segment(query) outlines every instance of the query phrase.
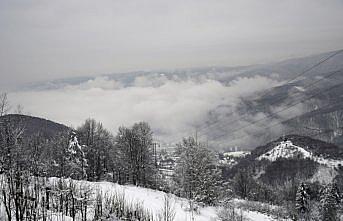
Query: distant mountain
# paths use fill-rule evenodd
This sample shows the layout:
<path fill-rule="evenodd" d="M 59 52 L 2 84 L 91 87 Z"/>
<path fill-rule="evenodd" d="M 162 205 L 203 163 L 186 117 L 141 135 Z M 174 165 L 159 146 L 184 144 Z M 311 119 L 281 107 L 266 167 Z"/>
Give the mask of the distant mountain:
<path fill-rule="evenodd" d="M 310 66 L 338 51 L 329 52 L 300 58 L 294 58 L 278 62 L 266 64 L 260 64 L 245 66 L 238 66 L 234 67 L 220 66 L 188 68 L 179 69 L 163 70 L 139 71 L 120 73 L 105 74 L 98 76 L 75 77 L 35 83 L 26 86 L 26 89 L 35 89 L 40 90 L 55 89 L 71 85 L 76 85 L 84 83 L 97 77 L 103 77 L 120 82 L 123 87 L 127 87 L 134 86 L 137 78 L 143 77 L 147 78 L 153 82 L 157 81 L 161 78 L 170 80 L 181 81 L 191 79 L 195 80 L 204 79 L 210 79 L 219 81 L 223 83 L 228 83 L 239 77 L 252 77 L 257 75 L 264 76 L 278 80 L 286 80 L 294 77 Z M 337 70 L 343 68 L 343 53 L 341 53 L 312 70 L 307 76 L 317 77 L 325 73 Z M 157 87 L 160 84 L 156 84 Z"/>
<path fill-rule="evenodd" d="M 304 74 L 302 72 L 339 51 L 334 51 L 305 57 L 289 59 L 284 61 L 267 64 L 233 67 L 215 67 L 193 68 L 170 70 L 140 71 L 125 73 L 107 74 L 102 76 L 109 80 L 115 80 L 122 87 L 143 87 L 147 86 L 154 87 L 159 87 L 169 80 L 174 81 L 185 81 L 190 79 L 194 81 L 213 80 L 218 81 L 225 85 L 229 85 L 234 80 L 245 77 L 250 78 L 261 76 L 280 82 L 280 85 L 273 88 L 266 88 L 266 90 L 248 97 L 241 98 L 237 105 L 227 104 L 221 104 L 209 111 L 201 127 L 209 127 L 210 129 L 204 130 L 207 139 L 214 148 L 218 148 L 217 142 L 221 144 L 222 149 L 237 146 L 241 149 L 250 149 L 257 145 L 263 144 L 284 134 L 298 134 L 315 138 L 332 143 L 343 146 L 343 53 L 338 54 Z M 30 85 L 26 89 L 35 90 L 47 90 L 79 85 L 96 79 L 96 77 L 76 77 Z M 266 119 L 257 123 L 254 122 L 265 115 Z M 139 84 L 141 78 L 145 79 L 144 84 Z M 275 127 L 275 121 L 281 123 Z"/>
<path fill-rule="evenodd" d="M 331 181 L 336 175 L 337 169 L 343 166 L 343 149 L 331 144 L 318 140 L 307 137 L 295 135 L 291 135 L 278 143 L 274 146 L 269 144 L 264 147 L 258 147 L 251 157 L 257 166 L 258 164 L 264 168 L 262 172 L 258 175 L 259 179 L 269 184 L 286 182 L 291 179 L 296 179 L 313 181 L 317 181 L 321 183 L 326 183 Z"/>
<path fill-rule="evenodd" d="M 253 177 L 267 184 L 273 185 L 276 184 L 284 184 L 294 179 L 306 181 L 307 180 L 323 182 L 330 182 L 334 177 L 338 168 L 343 165 L 343 149 L 333 144 L 325 142 L 305 136 L 295 135 L 286 135 L 264 145 L 260 146 L 253 150 L 250 154 L 243 158 L 234 166 L 226 172 L 226 176 L 231 177 L 240 171 L 244 171 L 248 169 Z"/>
<path fill-rule="evenodd" d="M 325 142 L 320 140 L 311 138 L 312 137 L 297 135 L 286 135 L 288 136 L 283 136 L 275 140 L 264 145 L 258 147 L 251 151 L 251 158 L 256 159 L 264 155 L 265 157 L 267 153 L 272 151 L 273 149 L 283 151 L 285 149 L 284 154 L 280 153 L 280 157 L 288 155 L 291 156 L 290 151 L 294 148 L 298 149 L 299 147 L 303 149 L 299 151 L 301 152 L 306 151 L 304 158 L 310 155 L 306 155 L 307 153 L 314 157 L 322 157 L 332 159 L 336 159 L 343 160 L 343 148 L 340 147 L 334 144 Z"/>
<path fill-rule="evenodd" d="M 228 134 L 227 142 L 231 142 L 238 141 L 233 144 L 245 148 L 252 148 L 256 143 L 261 144 L 281 135 L 293 133 L 320 139 L 343 147 L 343 53 L 340 54 L 317 67 L 302 76 L 302 72 L 334 52 L 327 54 L 305 58 L 294 59 L 274 64 L 255 67 L 251 70 L 243 73 L 238 76 L 253 76 L 254 74 L 268 76 L 285 82 L 280 85 L 249 97 L 242 99 L 239 105 L 233 111 L 230 106 L 226 107 L 226 114 L 223 118 L 223 106 L 211 110 L 207 123 L 208 125 L 219 124 L 222 125 L 211 130 L 209 140 L 214 139 L 220 134 Z M 242 123 L 244 128 L 239 130 L 235 135 L 231 132 L 241 127 L 238 123 Z M 265 116 L 265 120 L 255 122 L 259 115 Z M 280 122 L 275 127 L 274 122 Z M 242 117 L 237 119 L 237 115 Z"/>
<path fill-rule="evenodd" d="M 4 116 L 0 117 L 0 126 L 4 123 L 10 123 L 14 125 L 19 125 L 24 128 L 24 137 L 28 137 L 35 134 L 40 133 L 42 137 L 47 138 L 51 138 L 55 136 L 56 134 L 69 131 L 72 129 L 62 124 L 57 123 L 52 121 L 36 117 L 24 115 L 16 114 L 9 114 Z"/>

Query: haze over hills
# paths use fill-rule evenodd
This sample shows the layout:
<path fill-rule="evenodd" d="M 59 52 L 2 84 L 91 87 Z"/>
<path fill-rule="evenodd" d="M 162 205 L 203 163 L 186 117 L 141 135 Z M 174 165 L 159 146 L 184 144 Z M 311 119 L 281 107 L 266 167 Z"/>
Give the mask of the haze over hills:
<path fill-rule="evenodd" d="M 190 68 L 170 70 L 142 71 L 127 72 L 123 73 L 104 74 L 100 76 L 112 80 L 119 81 L 122 87 L 137 86 L 137 79 L 142 77 L 147 78 L 152 81 L 148 86 L 160 86 L 160 84 L 164 83 L 163 80 L 169 80 L 182 81 L 190 79 L 198 80 L 209 79 L 216 80 L 224 83 L 228 83 L 240 77 L 252 77 L 258 75 L 280 80 L 287 80 L 295 76 L 317 62 L 321 61 L 324 58 L 338 51 L 323 53 L 306 57 L 294 58 L 278 62 L 265 64 L 258 64 L 246 66 L 229 67 L 223 66 L 217 66 Z M 28 89 L 41 90 L 61 88 L 72 85 L 79 85 L 83 83 L 91 81 L 97 78 L 92 76 L 86 76 L 82 77 L 75 77 L 42 82 L 29 84 L 23 89 Z M 343 54 L 339 54 L 312 70 L 306 76 L 312 78 L 323 73 L 337 70 L 343 68 Z"/>
<path fill-rule="evenodd" d="M 118 126 L 140 120 L 146 121 L 150 123 L 157 137 L 166 142 L 178 142 L 183 136 L 192 135 L 198 130 L 199 139 L 209 140 L 209 145 L 219 149 L 235 146 L 245 149 L 267 142 L 284 134 L 296 133 L 314 137 L 341 145 L 342 141 L 342 96 L 343 92 L 340 86 L 343 82 L 343 53 L 338 54 L 309 71 L 300 77 L 296 78 L 302 72 L 336 52 L 330 52 L 302 58 L 296 58 L 274 63 L 239 67 L 217 67 L 197 68 L 163 71 L 141 71 L 117 74 L 109 74 L 98 77 L 85 77 L 65 79 L 28 85 L 25 89 L 13 93 L 14 103 L 22 103 L 26 110 L 37 115 L 44 113 L 43 117 L 76 126 L 81 124 L 84 119 L 91 117 L 101 120 L 107 128 L 115 131 Z M 61 113 L 61 109 L 66 107 L 71 108 L 74 113 Z M 167 119 L 174 119 L 166 124 Z M 51 98 L 57 99 L 55 103 Z"/>

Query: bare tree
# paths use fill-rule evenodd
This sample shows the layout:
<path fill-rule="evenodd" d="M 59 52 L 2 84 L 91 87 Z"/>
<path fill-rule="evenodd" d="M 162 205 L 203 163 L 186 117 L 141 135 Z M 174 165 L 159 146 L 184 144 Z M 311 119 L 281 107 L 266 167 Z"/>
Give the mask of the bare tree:
<path fill-rule="evenodd" d="M 125 175 L 124 182 L 128 181 L 135 185 L 149 186 L 153 186 L 155 182 L 154 177 L 156 173 L 155 168 L 155 162 L 153 156 L 152 136 L 152 132 L 150 127 L 147 123 L 143 122 L 139 122 L 134 124 L 132 128 L 120 127 L 118 133 L 116 137 L 116 148 L 118 149 L 120 160 L 121 173 Z M 121 177 L 121 174 L 118 175 Z"/>
<path fill-rule="evenodd" d="M 4 116 L 3 115 L 7 114 L 10 109 L 10 104 L 8 98 L 7 93 L 1 93 L 0 96 L 0 116 Z"/>
<path fill-rule="evenodd" d="M 249 171 L 247 170 L 249 169 L 245 169 L 240 171 L 235 175 L 233 182 L 234 189 L 237 194 L 244 199 L 248 198 L 252 191 L 256 185 L 256 184 Z"/>
<path fill-rule="evenodd" d="M 243 221 L 247 220 L 245 216 L 243 214 L 242 210 L 237 209 L 229 202 L 225 202 L 220 208 L 217 213 L 218 216 L 221 221 Z"/>
<path fill-rule="evenodd" d="M 24 107 L 20 104 L 19 103 L 16 107 L 16 108 L 14 112 L 14 113 L 19 114 L 24 114 Z"/>
<path fill-rule="evenodd" d="M 110 171 L 113 171 L 114 167 L 114 139 L 111 133 L 103 127 L 102 123 L 97 122 L 93 119 L 87 119 L 83 125 L 77 129 L 77 135 L 80 143 L 82 144 L 87 162 L 87 173 L 88 179 L 98 181 L 106 177 Z"/>
<path fill-rule="evenodd" d="M 164 202 L 163 207 L 158 215 L 158 220 L 161 221 L 173 221 L 175 218 L 176 213 L 175 210 L 175 202 L 172 201 L 171 195 L 167 194 L 164 197 Z"/>

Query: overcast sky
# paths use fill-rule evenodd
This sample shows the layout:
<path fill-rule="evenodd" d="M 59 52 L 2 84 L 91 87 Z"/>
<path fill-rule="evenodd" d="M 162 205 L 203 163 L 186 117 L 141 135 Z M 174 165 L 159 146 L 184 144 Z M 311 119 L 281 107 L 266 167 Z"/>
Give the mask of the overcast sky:
<path fill-rule="evenodd" d="M 341 49 L 343 44 L 343 0 L 337 0 L 239 0 L 235 1 L 207 0 L 175 0 L 171 1 L 159 0 L 103 0 L 94 1 L 82 0 L 58 0 L 54 1 L 38 0 L 0 0 L 0 88 L 5 89 L 25 82 L 85 75 L 96 75 L 123 71 L 220 65 L 243 65 L 255 63 L 264 63 L 281 59 L 333 50 Z"/>

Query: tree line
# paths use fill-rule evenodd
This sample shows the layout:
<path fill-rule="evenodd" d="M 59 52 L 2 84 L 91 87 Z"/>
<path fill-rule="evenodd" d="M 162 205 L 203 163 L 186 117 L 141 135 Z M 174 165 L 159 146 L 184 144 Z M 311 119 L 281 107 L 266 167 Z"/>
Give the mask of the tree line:
<path fill-rule="evenodd" d="M 92 119 L 88 119 L 78 128 L 62 132 L 50 138 L 45 137 L 39 133 L 29 136 L 25 136 L 25 125 L 17 122 L 2 120 L 0 127 L 0 172 L 8 177 L 17 176 L 18 172 L 28 174 L 37 177 L 49 177 L 70 178 L 78 180 L 101 181 L 105 180 L 122 184 L 129 184 L 161 190 L 171 192 L 188 199 L 193 202 L 200 202 L 207 204 L 214 205 L 219 194 L 220 180 L 220 173 L 216 167 L 214 154 L 202 144 L 196 142 L 194 138 L 187 138 L 178 144 L 177 152 L 180 156 L 177 161 L 177 165 L 173 185 L 167 185 L 157 165 L 153 142 L 153 133 L 148 123 L 144 122 L 138 122 L 129 127 L 122 126 L 118 128 L 118 133 L 114 135 L 103 127 L 102 123 Z"/>
<path fill-rule="evenodd" d="M 251 201 L 260 201 L 281 206 L 288 211 L 287 216 L 297 220 L 338 220 L 341 208 L 343 185 L 343 168 L 336 169 L 337 175 L 331 184 L 324 186 L 316 182 L 307 182 L 318 169 L 318 165 L 311 160 L 295 159 L 280 159 L 271 163 L 244 158 L 233 168 L 219 167 L 215 153 L 192 137 L 184 138 L 177 146 L 175 155 L 177 156 L 175 172 L 171 183 L 164 180 L 157 162 L 153 144 L 153 133 L 149 124 L 145 122 L 138 122 L 129 127 L 125 126 L 119 127 L 115 135 L 103 127 L 102 123 L 92 119 L 87 119 L 82 125 L 77 128 L 62 132 L 50 138 L 45 137 L 40 133 L 25 137 L 25 125 L 17 122 L 0 120 L 0 172 L 5 179 L 2 191 L 2 202 L 13 210 L 17 210 L 16 214 L 22 214 L 20 205 L 25 202 L 33 208 L 38 205 L 28 203 L 28 199 L 37 198 L 33 197 L 34 191 L 25 190 L 25 186 L 28 182 L 26 177 L 58 177 L 63 179 L 70 178 L 77 180 L 102 181 L 109 181 L 121 184 L 130 184 L 170 192 L 189 200 L 189 210 L 196 212 L 198 205 L 220 205 L 227 209 L 223 214 L 233 221 L 239 216 L 234 212 L 234 207 L 227 203 L 231 198 L 238 197 Z M 0 114 L 5 115 L 8 110 L 7 96 L 1 96 L 0 100 L 4 105 L 0 105 Z M 70 206 L 74 198 L 62 197 L 60 193 L 61 204 Z M 47 197 L 45 192 L 45 199 L 38 202 L 44 203 Z M 74 214 L 68 209 L 68 214 Z M 125 212 L 117 210 L 120 214 Z"/>

